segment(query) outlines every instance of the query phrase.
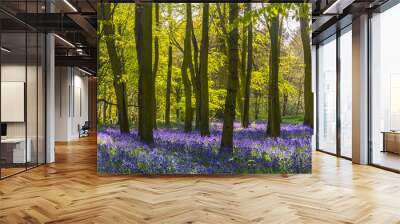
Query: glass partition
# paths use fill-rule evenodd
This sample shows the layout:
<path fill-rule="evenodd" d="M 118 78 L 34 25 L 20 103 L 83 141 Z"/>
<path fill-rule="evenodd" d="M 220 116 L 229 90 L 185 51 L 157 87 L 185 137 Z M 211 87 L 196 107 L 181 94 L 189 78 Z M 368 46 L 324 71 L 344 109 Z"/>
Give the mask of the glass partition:
<path fill-rule="evenodd" d="M 352 38 L 351 25 L 342 31 L 340 38 L 340 145 L 340 155 L 349 158 L 353 157 L 352 156 Z"/>
<path fill-rule="evenodd" d="M 0 1 L 0 8 L 7 10 L 15 10 L 15 13 L 8 13 L 0 12 L 0 81 L 1 83 L 0 88 L 1 92 L 0 103 L 1 138 L 0 151 L 0 177 L 1 179 L 37 166 L 37 165 L 45 163 L 45 62 L 46 55 L 45 50 L 45 35 L 34 28 L 15 18 L 14 14 L 18 16 L 23 16 L 25 12 L 32 13 L 36 13 L 43 9 L 44 1 Z"/>
<path fill-rule="evenodd" d="M 336 134 L 337 130 L 336 117 L 336 80 L 337 76 L 336 61 L 336 36 L 333 36 L 323 43 L 319 45 L 318 52 L 318 97 L 317 101 L 318 107 L 318 119 L 317 123 L 318 127 L 318 149 L 324 151 L 331 153 L 336 153 Z"/>
<path fill-rule="evenodd" d="M 26 106 L 27 116 L 27 150 L 31 152 L 30 155 L 30 161 L 28 161 L 27 166 L 28 168 L 33 167 L 37 165 L 38 155 L 38 137 L 37 139 L 38 131 L 38 81 L 38 47 L 37 49 L 38 41 L 38 36 L 36 32 L 27 32 L 27 50 L 28 54 L 27 69 L 27 89 L 26 100 L 27 108 Z"/>
<path fill-rule="evenodd" d="M 399 101 L 400 91 L 400 66 L 398 54 L 400 51 L 400 45 L 397 43 L 400 38 L 400 30 L 395 28 L 400 20 L 400 5 L 397 5 L 382 13 L 374 15 L 371 19 L 371 54 L 371 65 L 372 69 L 371 74 L 370 120 L 371 121 L 370 132 L 372 144 L 371 155 L 371 162 L 376 165 L 396 170 L 400 170 L 400 105 Z"/>
<path fill-rule="evenodd" d="M 3 178 L 25 170 L 27 162 L 31 162 L 31 156 L 30 145 L 27 141 L 26 109 L 27 69 L 26 63 L 27 59 L 27 37 L 25 32 L 3 32 L 1 36 L 2 55 L 1 60 L 1 120 L 2 129 L 1 150 L 2 162 L 1 173 Z"/>

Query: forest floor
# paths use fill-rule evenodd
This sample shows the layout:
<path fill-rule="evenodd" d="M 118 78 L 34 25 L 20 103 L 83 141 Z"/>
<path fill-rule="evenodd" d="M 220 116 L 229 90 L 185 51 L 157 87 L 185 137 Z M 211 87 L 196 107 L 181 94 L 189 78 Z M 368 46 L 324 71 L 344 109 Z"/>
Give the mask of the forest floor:
<path fill-rule="evenodd" d="M 211 136 L 203 137 L 196 131 L 186 133 L 180 128 L 167 129 L 162 127 L 154 131 L 154 144 L 150 145 L 145 144 L 140 141 L 136 129 L 132 129 L 129 134 L 121 134 L 117 128 L 109 127 L 102 128 L 98 135 L 98 172 L 104 174 L 149 174 L 153 175 L 162 174 L 232 174 L 255 173 L 311 173 L 311 142 L 312 130 L 302 125 L 294 124 L 284 124 L 281 128 L 281 138 L 266 138 L 266 124 L 253 124 L 248 128 L 241 128 L 239 123 L 235 123 L 234 134 L 234 146 L 232 154 L 220 154 L 220 144 L 222 132 L 222 123 L 211 123 Z"/>

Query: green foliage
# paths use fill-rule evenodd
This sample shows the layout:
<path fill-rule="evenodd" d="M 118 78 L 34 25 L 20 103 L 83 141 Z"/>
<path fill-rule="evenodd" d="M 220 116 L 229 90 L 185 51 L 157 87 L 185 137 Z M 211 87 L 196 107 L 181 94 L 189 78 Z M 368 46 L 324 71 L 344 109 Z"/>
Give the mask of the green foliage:
<path fill-rule="evenodd" d="M 282 117 L 282 123 L 293 124 L 300 124 L 302 123 L 304 118 L 303 114 L 298 115 L 286 116 Z"/>
<path fill-rule="evenodd" d="M 239 3 L 239 17 L 228 27 L 228 12 L 229 4 L 223 3 L 218 3 L 221 14 L 217 10 L 217 4 L 210 4 L 208 67 L 209 108 L 210 120 L 222 120 L 225 103 L 228 69 L 227 40 L 225 34 L 235 27 L 239 27 L 239 44 L 244 37 L 241 32 L 241 27 L 253 23 L 253 68 L 250 86 L 250 121 L 267 119 L 268 88 L 269 74 L 269 54 L 271 43 L 269 36 L 268 19 L 280 12 L 284 19 L 284 23 L 294 23 L 294 31 L 284 25 L 282 35 L 279 81 L 280 98 L 284 93 L 289 94 L 288 101 L 288 116 L 294 117 L 304 113 L 303 98 L 304 67 L 303 62 L 303 53 L 298 22 L 300 16 L 309 16 L 309 4 L 287 4 L 253 3 L 252 11 L 244 13 L 245 3 Z M 137 99 L 139 78 L 135 38 L 135 4 L 111 4 L 111 9 L 113 13 L 111 22 L 103 20 L 100 12 L 98 23 L 98 116 L 99 124 L 117 124 L 117 109 L 115 105 L 117 101 L 113 87 L 114 81 L 127 84 L 128 113 L 131 125 L 136 127 L 138 120 L 138 104 Z M 171 93 L 171 123 L 178 122 L 184 120 L 185 101 L 181 70 L 182 63 L 186 20 L 185 13 L 185 4 L 176 4 L 160 3 L 160 25 L 158 29 L 153 21 L 153 39 L 156 34 L 159 38 L 159 64 L 156 81 L 157 121 L 165 121 L 166 88 L 168 56 L 168 46 L 172 44 L 173 50 Z M 122 75 L 117 79 L 113 76 L 105 41 L 110 38 L 115 40 L 118 55 L 123 59 L 122 68 Z M 202 4 L 192 3 L 193 23 L 193 32 L 200 49 L 201 38 Z M 104 36 L 104 24 L 111 24 L 116 31 L 114 35 Z M 195 106 L 194 94 L 192 94 L 192 106 Z M 296 120 L 283 118 L 283 122 Z M 236 118 L 240 120 L 240 115 L 237 111 Z M 239 47 L 239 51 L 244 50 Z"/>

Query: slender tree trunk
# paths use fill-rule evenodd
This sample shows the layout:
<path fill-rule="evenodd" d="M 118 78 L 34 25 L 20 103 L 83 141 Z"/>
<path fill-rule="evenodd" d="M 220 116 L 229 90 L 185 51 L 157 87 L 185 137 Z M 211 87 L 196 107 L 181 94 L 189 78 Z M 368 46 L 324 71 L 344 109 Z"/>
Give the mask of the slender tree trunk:
<path fill-rule="evenodd" d="M 241 75 L 238 76 L 239 79 L 237 85 L 237 92 L 236 101 L 238 113 L 239 118 L 242 118 L 243 116 L 243 96 L 242 94 L 244 87 L 241 85 L 242 83 L 240 76 L 241 78 Z"/>
<path fill-rule="evenodd" d="M 209 3 L 204 3 L 203 7 L 202 30 L 202 37 L 200 53 L 200 70 L 199 74 L 200 78 L 200 88 L 201 86 L 200 95 L 201 93 L 200 102 L 200 132 L 202 136 L 207 136 L 210 134 L 209 127 L 209 104 L 208 81 L 208 59 L 209 37 L 208 33 L 209 29 Z"/>
<path fill-rule="evenodd" d="M 141 97 L 139 100 L 141 101 L 142 113 L 138 114 L 143 117 L 138 119 L 141 120 L 141 124 L 142 126 L 139 133 L 140 139 L 144 142 L 149 143 L 153 143 L 154 112 L 155 85 L 154 80 L 152 60 L 152 3 L 139 3 L 135 5 L 140 8 L 137 9 L 142 10 L 140 14 L 139 21 L 135 24 L 139 24 L 140 28 L 136 32 L 142 36 L 136 44 L 141 46 L 139 46 L 142 52 L 138 52 L 138 62 L 140 63 L 139 68 L 139 75 L 140 77 L 139 88 L 141 88 Z"/>
<path fill-rule="evenodd" d="M 269 87 L 269 108 L 268 112 L 269 116 L 269 124 L 267 128 L 267 135 L 274 137 L 279 137 L 280 135 L 281 113 L 280 109 L 279 96 L 279 88 L 278 84 L 279 74 L 279 68 L 280 46 L 280 17 L 279 12 L 277 16 L 271 16 L 270 27 L 271 50 L 270 58 L 271 58 L 270 74 Z"/>
<path fill-rule="evenodd" d="M 199 65 L 199 49 L 196 37 L 194 32 L 193 23 L 191 24 L 192 34 L 193 54 L 193 63 L 191 60 L 189 66 L 191 77 L 193 88 L 195 95 L 195 101 L 196 99 L 195 106 L 195 116 L 196 114 L 195 121 L 195 129 L 200 129 L 201 115 L 200 110 L 201 112 L 200 106 L 201 108 L 201 92 L 200 94 L 201 89 L 200 85 L 201 85 L 200 81 L 200 77 L 199 72 L 200 74 Z"/>
<path fill-rule="evenodd" d="M 198 130 L 200 129 L 201 119 L 201 109 L 200 94 L 200 90 L 196 91 L 194 91 L 195 93 L 195 100 L 196 98 L 194 113 L 195 111 L 195 129 Z"/>
<path fill-rule="evenodd" d="M 192 12 L 191 11 L 191 5 L 190 3 L 186 3 L 186 27 L 184 45 L 184 54 L 181 74 L 182 72 L 182 80 L 184 85 L 185 101 L 185 126 L 184 128 L 185 132 L 190 132 L 192 129 L 193 112 L 191 99 L 192 95 L 191 87 L 191 83 L 189 79 L 188 72 L 188 68 L 191 63 L 192 58 L 191 57 L 191 16 Z"/>
<path fill-rule="evenodd" d="M 138 72 L 139 76 L 138 83 L 138 135 L 140 136 L 142 132 L 143 126 L 143 116 L 143 88 L 142 81 L 143 83 L 142 68 L 142 45 L 143 39 L 142 26 L 142 22 L 143 6 L 136 3 L 135 8 L 135 35 L 136 49 L 138 64 Z"/>
<path fill-rule="evenodd" d="M 160 10 L 159 3 L 155 3 L 155 10 L 156 34 L 154 40 L 154 54 L 155 54 L 154 58 L 153 77 L 154 86 L 155 86 L 156 80 L 159 64 L 159 35 L 158 37 L 160 18 Z M 153 125 L 154 129 L 157 129 L 157 109 L 156 94 L 154 94 L 153 105 L 153 111 L 154 109 L 153 115 L 154 119 L 153 120 Z M 156 91 L 155 89 L 154 87 L 154 91 Z"/>
<path fill-rule="evenodd" d="M 255 110 L 255 118 L 254 116 L 255 121 L 257 121 L 259 116 L 260 107 L 259 103 L 260 105 L 260 99 L 259 99 L 260 97 L 258 92 L 257 92 L 253 95 L 255 95 L 255 108 L 254 106 Z"/>
<path fill-rule="evenodd" d="M 215 5 L 215 9 L 214 14 L 215 16 L 215 12 L 218 16 L 217 25 L 220 29 L 216 29 L 219 31 L 217 37 L 216 42 L 217 40 L 217 50 L 225 55 L 225 57 L 222 63 L 222 65 L 218 70 L 217 74 L 219 74 L 220 78 L 218 78 L 224 81 L 219 82 L 217 89 L 218 88 L 225 88 L 227 80 L 228 74 L 228 60 L 227 60 L 229 52 L 228 51 L 228 14 L 226 9 L 228 4 L 224 3 L 216 3 Z M 223 111 L 221 108 L 216 114 L 216 118 L 220 119 L 223 118 Z"/>
<path fill-rule="evenodd" d="M 182 121 L 181 117 L 180 114 L 181 116 L 181 111 L 179 105 L 179 104 L 181 100 L 181 86 L 179 85 L 180 83 L 180 79 L 177 83 L 178 85 L 176 86 L 175 91 L 176 108 L 175 112 L 176 114 L 176 121 Z"/>
<path fill-rule="evenodd" d="M 113 107 L 112 105 L 108 105 L 107 108 L 106 120 L 109 122 L 106 122 L 110 124 L 113 123 L 112 118 L 113 117 L 112 114 Z"/>
<path fill-rule="evenodd" d="M 240 116 L 240 117 L 243 121 L 243 111 L 244 107 L 243 100 L 245 86 L 246 66 L 247 47 L 246 28 L 245 24 L 243 24 L 241 33 L 242 33 L 241 53 L 241 58 L 240 56 L 241 61 L 240 65 L 241 65 L 238 85 L 237 102 L 238 109 Z"/>
<path fill-rule="evenodd" d="M 310 35 L 310 31 L 309 8 L 308 4 L 302 4 L 300 7 L 301 12 L 300 21 L 301 37 L 303 45 L 304 63 L 305 65 L 304 70 L 305 74 L 304 85 L 304 108 L 305 112 L 304 117 L 304 124 L 312 128 L 314 124 L 314 106 L 312 88 L 312 74 L 311 65 L 312 61 L 311 56 Z"/>
<path fill-rule="evenodd" d="M 195 74 L 197 73 L 195 70 L 192 61 L 190 61 L 189 64 L 189 68 L 191 76 L 191 82 L 193 86 L 193 90 L 195 98 L 195 106 L 194 110 L 195 114 L 195 129 L 199 129 L 200 127 L 201 118 L 200 111 L 200 95 L 201 97 L 200 90 L 200 81 L 198 75 Z"/>
<path fill-rule="evenodd" d="M 267 135 L 270 135 L 271 131 L 271 121 L 272 117 L 271 112 L 272 111 L 270 103 L 273 101 L 271 100 L 270 95 L 271 91 L 270 86 L 271 88 L 270 84 L 271 72 L 272 62 L 271 51 L 269 57 L 269 75 L 268 88 L 267 93 L 268 97 L 267 102 Z M 272 49 L 270 45 L 270 51 L 273 50 Z"/>
<path fill-rule="evenodd" d="M 229 73 L 227 87 L 227 94 L 225 102 L 224 120 L 223 125 L 223 130 L 221 142 L 221 152 L 226 153 L 233 153 L 233 134 L 235 115 L 235 109 L 236 104 L 235 102 L 237 93 L 238 77 L 238 60 L 239 56 L 238 47 L 238 43 L 239 35 L 238 28 L 233 25 L 238 16 L 238 3 L 229 3 L 229 25 L 233 27 L 229 33 L 229 38 L 228 45 L 229 53 L 228 57 L 229 63 Z"/>
<path fill-rule="evenodd" d="M 252 23 L 251 21 L 247 27 L 247 34 L 248 32 L 247 41 L 248 41 L 247 45 L 248 49 L 247 56 L 247 67 L 245 83 L 244 90 L 244 97 L 243 116 L 242 123 L 243 127 L 247 128 L 249 125 L 249 115 L 250 95 L 250 91 L 251 77 L 253 61 L 253 36 Z M 246 6 L 246 12 L 251 12 L 251 3 L 247 3 Z"/>
<path fill-rule="evenodd" d="M 129 131 L 128 106 L 126 90 L 126 83 L 122 79 L 122 65 L 121 60 L 117 53 L 116 49 L 115 40 L 112 38 L 106 38 L 106 42 L 107 50 L 110 60 L 113 73 L 113 83 L 116 96 L 117 100 L 118 118 L 118 122 L 120 127 L 120 131 L 123 133 L 128 133 Z M 105 4 L 104 13 L 105 19 L 110 22 L 105 23 L 104 28 L 104 32 L 106 37 L 110 37 L 114 35 L 114 29 L 112 25 L 112 21 L 111 14 L 110 4 Z"/>
<path fill-rule="evenodd" d="M 102 114 L 103 112 L 103 124 L 106 125 L 107 118 L 106 120 L 107 116 L 106 114 L 107 110 L 107 105 L 104 101 L 103 106 L 102 110 L 103 108 Z"/>
<path fill-rule="evenodd" d="M 227 43 L 228 33 L 226 25 L 226 15 L 225 10 L 222 10 L 221 8 L 221 4 L 225 5 L 224 3 L 216 3 L 216 11 L 218 15 L 219 19 L 218 22 L 218 26 L 221 27 L 222 33 L 222 35 L 219 35 L 217 36 L 219 45 L 219 50 L 227 54 Z"/>
<path fill-rule="evenodd" d="M 172 46 L 170 45 L 168 49 L 168 63 L 167 78 L 167 82 L 166 97 L 165 116 L 165 122 L 167 127 L 170 127 L 170 102 L 171 88 L 172 70 Z"/>
<path fill-rule="evenodd" d="M 301 99 L 301 95 L 303 94 L 301 90 L 300 89 L 298 94 L 297 101 L 296 110 L 296 114 L 297 116 L 300 112 L 301 102 L 302 101 Z"/>
<path fill-rule="evenodd" d="M 283 100 L 282 111 L 282 115 L 284 116 L 288 115 L 288 95 L 289 94 L 285 93 L 283 95 Z"/>
<path fill-rule="evenodd" d="M 165 116 L 165 121 L 166 125 L 169 129 L 170 125 L 171 96 L 172 74 L 172 36 L 171 38 L 172 32 L 172 27 L 171 23 L 172 17 L 172 7 L 168 5 L 167 10 L 167 14 L 168 12 L 167 18 L 169 22 L 168 23 L 169 40 L 168 53 L 168 58 L 167 77 L 166 97 Z"/>

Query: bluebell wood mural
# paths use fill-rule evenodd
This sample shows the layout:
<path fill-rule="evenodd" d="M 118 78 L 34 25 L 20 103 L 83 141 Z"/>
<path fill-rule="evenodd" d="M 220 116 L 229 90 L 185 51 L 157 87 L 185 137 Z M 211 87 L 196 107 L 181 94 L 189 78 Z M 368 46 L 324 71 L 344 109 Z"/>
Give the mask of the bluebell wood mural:
<path fill-rule="evenodd" d="M 103 3 L 99 6 L 98 37 L 98 173 L 105 174 L 229 174 L 254 173 L 311 173 L 311 138 L 313 131 L 313 94 L 311 89 L 310 4 L 231 3 Z"/>

